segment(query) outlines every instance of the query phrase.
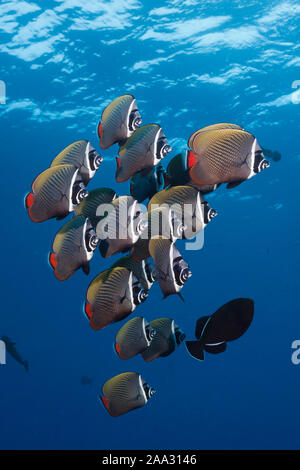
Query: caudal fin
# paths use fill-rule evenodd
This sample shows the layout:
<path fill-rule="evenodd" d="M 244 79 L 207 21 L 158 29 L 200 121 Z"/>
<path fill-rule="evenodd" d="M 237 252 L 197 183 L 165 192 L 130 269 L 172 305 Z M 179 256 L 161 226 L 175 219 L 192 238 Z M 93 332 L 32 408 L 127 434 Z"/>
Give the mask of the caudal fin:
<path fill-rule="evenodd" d="M 200 341 L 186 341 L 185 343 L 187 350 L 192 357 L 198 360 L 203 361 L 204 359 L 204 355 L 203 348 Z"/>
<path fill-rule="evenodd" d="M 29 365 L 28 361 L 24 361 L 23 364 L 26 372 L 30 371 L 29 370 Z"/>

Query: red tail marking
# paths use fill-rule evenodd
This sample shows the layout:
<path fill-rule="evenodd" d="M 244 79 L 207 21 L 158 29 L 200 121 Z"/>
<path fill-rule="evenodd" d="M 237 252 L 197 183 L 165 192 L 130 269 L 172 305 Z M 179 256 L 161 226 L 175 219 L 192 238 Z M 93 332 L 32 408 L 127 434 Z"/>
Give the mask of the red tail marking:
<path fill-rule="evenodd" d="M 108 411 L 109 408 L 109 400 L 107 398 L 100 396 L 100 398 L 103 404 Z"/>
<path fill-rule="evenodd" d="M 33 203 L 34 201 L 34 195 L 31 191 L 30 193 L 28 193 L 25 199 L 25 206 L 27 210 Z"/>
<path fill-rule="evenodd" d="M 118 355 L 120 356 L 121 350 L 121 348 L 119 344 L 117 343 L 115 343 L 115 349 Z"/>
<path fill-rule="evenodd" d="M 57 261 L 55 253 L 50 253 L 49 258 L 49 262 L 53 269 L 55 270 L 57 266 Z"/>
<path fill-rule="evenodd" d="M 116 157 L 117 169 L 118 170 L 119 169 L 121 165 L 121 161 L 120 157 Z"/>
<path fill-rule="evenodd" d="M 103 132 L 103 124 L 100 122 L 99 121 L 98 128 L 98 135 L 101 141 L 102 138 Z"/>
<path fill-rule="evenodd" d="M 187 168 L 191 168 L 197 161 L 197 157 L 194 153 L 189 150 L 188 152 L 187 159 Z"/>
<path fill-rule="evenodd" d="M 90 304 L 87 301 L 85 304 L 85 313 L 90 321 L 91 318 L 92 316 L 93 311 L 92 313 L 92 308 Z"/>
<path fill-rule="evenodd" d="M 163 175 L 164 179 L 164 189 L 170 184 L 170 180 L 168 175 L 166 174 Z"/>

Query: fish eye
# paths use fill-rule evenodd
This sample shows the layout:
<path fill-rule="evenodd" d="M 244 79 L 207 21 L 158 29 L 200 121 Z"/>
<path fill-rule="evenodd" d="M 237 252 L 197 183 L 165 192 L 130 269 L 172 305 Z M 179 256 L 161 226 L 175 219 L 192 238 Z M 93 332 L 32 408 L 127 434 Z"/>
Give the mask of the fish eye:
<path fill-rule="evenodd" d="M 95 233 L 94 230 L 88 230 L 85 236 L 85 243 L 88 251 L 90 252 L 95 250 L 100 240 Z"/>
<path fill-rule="evenodd" d="M 145 220 L 141 219 L 137 224 L 136 229 L 136 233 L 139 234 L 140 234 L 147 228 L 148 224 Z"/>
<path fill-rule="evenodd" d="M 145 302 L 148 296 L 148 292 L 144 289 L 140 287 L 138 286 L 140 285 L 137 285 L 133 287 L 133 297 L 134 303 L 136 306 L 140 304 L 141 303 Z"/>
<path fill-rule="evenodd" d="M 255 156 L 253 170 L 256 174 L 263 170 L 262 165 L 266 160 L 264 158 L 263 154 L 261 150 L 259 150 L 255 152 Z"/>
<path fill-rule="evenodd" d="M 94 160 L 94 166 L 97 170 L 99 168 L 103 160 L 103 159 L 104 158 L 99 155 L 97 155 Z"/>
<path fill-rule="evenodd" d="M 208 217 L 209 221 L 211 220 L 218 215 L 218 212 L 216 210 L 212 209 L 210 209 L 208 213 Z"/>
<path fill-rule="evenodd" d="M 100 240 L 97 236 L 98 235 L 92 235 L 90 238 L 89 243 L 92 249 L 96 249 L 97 246 Z"/>
<path fill-rule="evenodd" d="M 188 279 L 192 274 L 188 267 L 184 268 L 183 268 L 178 264 L 176 264 L 173 269 L 174 269 L 174 273 L 176 282 L 179 286 L 183 286 Z"/>
<path fill-rule="evenodd" d="M 150 387 L 147 383 L 144 383 L 143 386 L 144 391 L 147 399 L 151 398 L 156 392 L 154 388 Z"/>
<path fill-rule="evenodd" d="M 88 192 L 87 192 L 83 183 L 81 182 L 79 183 L 75 183 L 73 187 L 72 194 L 72 203 L 75 205 L 79 204 L 82 200 L 88 196 Z"/>
<path fill-rule="evenodd" d="M 205 205 L 204 206 L 204 223 L 207 224 L 215 217 L 219 214 L 218 213 L 215 209 L 209 208 L 211 207 L 207 204 Z"/>
<path fill-rule="evenodd" d="M 84 189 L 80 189 L 80 190 L 77 195 L 77 199 L 78 203 L 82 201 L 83 199 L 87 197 L 88 194 L 86 190 Z"/>
<path fill-rule="evenodd" d="M 96 171 L 100 166 L 103 160 L 103 157 L 100 156 L 96 151 L 97 150 L 91 150 L 89 153 L 89 159 L 90 167 L 92 171 Z"/>
<path fill-rule="evenodd" d="M 156 334 L 156 330 L 155 330 L 149 325 L 147 325 L 145 329 L 146 333 L 146 337 L 149 342 L 154 338 Z"/>
<path fill-rule="evenodd" d="M 176 236 L 179 238 L 183 235 L 185 230 L 186 230 L 187 226 L 184 224 L 182 223 L 177 226 L 177 231 Z"/>
<path fill-rule="evenodd" d="M 132 111 L 129 116 L 129 120 L 128 124 L 129 130 L 133 132 L 134 131 L 142 124 L 142 120 L 140 115 L 137 109 L 136 109 Z"/>
<path fill-rule="evenodd" d="M 258 172 L 260 172 L 269 167 L 270 165 L 270 163 L 266 160 L 265 159 L 261 161 L 258 167 Z"/>
<path fill-rule="evenodd" d="M 172 147 L 168 144 L 166 142 L 166 138 L 164 137 L 162 137 L 158 139 L 157 146 L 156 157 L 157 159 L 161 159 L 165 157 L 172 149 Z"/>
<path fill-rule="evenodd" d="M 167 144 L 163 146 L 161 150 L 161 152 L 162 158 L 166 156 L 172 149 L 173 148 L 169 145 Z"/>

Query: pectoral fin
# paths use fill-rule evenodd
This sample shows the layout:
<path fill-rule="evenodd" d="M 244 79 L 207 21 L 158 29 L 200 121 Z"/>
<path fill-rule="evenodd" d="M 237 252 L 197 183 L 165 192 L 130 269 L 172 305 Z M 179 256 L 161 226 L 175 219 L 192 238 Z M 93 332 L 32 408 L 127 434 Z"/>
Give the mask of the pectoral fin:
<path fill-rule="evenodd" d="M 225 341 L 224 343 L 220 343 L 214 344 L 204 345 L 204 350 L 212 354 L 217 354 L 221 353 L 225 351 L 227 346 Z"/>
<path fill-rule="evenodd" d="M 82 271 L 87 275 L 89 275 L 90 271 L 90 266 L 88 261 L 86 264 L 85 262 L 82 266 Z"/>

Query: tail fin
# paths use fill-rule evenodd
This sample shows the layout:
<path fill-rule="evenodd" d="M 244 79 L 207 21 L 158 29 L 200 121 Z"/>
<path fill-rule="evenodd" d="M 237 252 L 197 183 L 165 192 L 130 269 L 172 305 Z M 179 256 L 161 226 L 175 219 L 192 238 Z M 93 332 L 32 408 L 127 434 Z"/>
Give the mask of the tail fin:
<path fill-rule="evenodd" d="M 26 372 L 30 371 L 29 370 L 29 364 L 27 360 L 23 362 L 24 367 Z"/>
<path fill-rule="evenodd" d="M 203 348 L 200 341 L 186 341 L 185 344 L 187 349 L 189 353 L 192 357 L 201 361 L 205 360 L 204 359 L 204 355 Z"/>

